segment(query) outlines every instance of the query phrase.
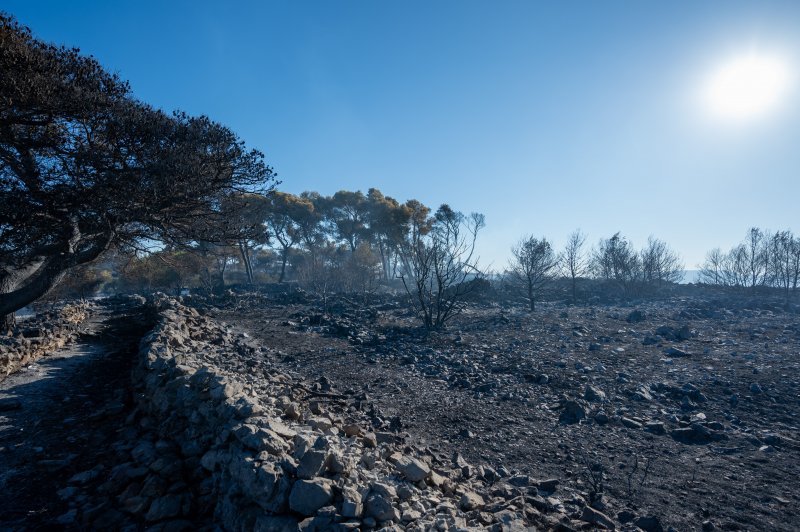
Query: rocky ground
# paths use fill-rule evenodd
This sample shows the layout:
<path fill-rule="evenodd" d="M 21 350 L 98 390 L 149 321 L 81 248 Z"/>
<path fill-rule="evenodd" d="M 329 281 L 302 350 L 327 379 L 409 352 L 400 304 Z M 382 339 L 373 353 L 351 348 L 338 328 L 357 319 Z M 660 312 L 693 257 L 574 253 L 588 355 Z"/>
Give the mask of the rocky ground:
<path fill-rule="evenodd" d="M 427 334 L 397 301 L 365 306 L 341 297 L 326 300 L 326 313 L 296 293 L 292 297 L 230 296 L 215 304 L 190 298 L 187 307 L 165 297 L 147 312 L 136 299 L 106 303 L 81 324 L 77 340 L 0 381 L 0 530 L 68 529 L 171 530 L 510 530 L 529 529 L 714 530 L 795 530 L 800 524 L 797 493 L 800 320 L 791 307 L 689 298 L 629 307 L 544 307 L 532 314 L 516 307 L 472 305 L 444 331 Z"/>
<path fill-rule="evenodd" d="M 593 514 L 581 515 L 581 506 L 600 511 L 620 524 L 635 525 L 645 530 L 796 530 L 800 525 L 796 479 L 800 473 L 798 420 L 800 393 L 800 316 L 774 307 L 750 308 L 734 300 L 716 301 L 688 298 L 634 307 L 546 307 L 531 314 L 519 308 L 472 306 L 444 332 L 425 334 L 403 307 L 390 303 L 365 308 L 344 303 L 325 314 L 306 304 L 236 303 L 217 315 L 252 335 L 283 370 L 331 383 L 338 394 L 370 404 L 384 430 L 409 433 L 410 440 L 446 457 L 458 452 L 471 463 L 490 465 L 498 478 L 518 473 L 539 479 L 552 478 L 554 491 L 546 503 L 591 523 Z"/>
<path fill-rule="evenodd" d="M 279 369 L 270 349 L 216 320 L 164 297 L 151 306 L 104 309 L 93 317 L 74 349 L 55 352 L 3 382 L 4 435 L 0 530 L 91 529 L 168 531 L 211 530 L 315 531 L 378 530 L 384 531 L 570 529 L 571 518 L 546 497 L 555 490 L 556 482 L 471 464 L 458 454 L 448 456 L 409 442 L 365 399 L 336 392 L 326 378 L 312 380 Z M 603 514 L 591 514 L 593 521 L 611 523 Z M 152 324 L 151 312 L 157 312 L 155 327 L 143 336 Z"/>

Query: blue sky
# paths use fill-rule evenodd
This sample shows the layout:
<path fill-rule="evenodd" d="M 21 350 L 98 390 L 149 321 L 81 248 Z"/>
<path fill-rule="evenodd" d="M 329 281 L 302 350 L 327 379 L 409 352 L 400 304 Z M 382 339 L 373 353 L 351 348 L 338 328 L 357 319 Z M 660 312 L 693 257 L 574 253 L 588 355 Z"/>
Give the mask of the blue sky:
<path fill-rule="evenodd" d="M 742 239 L 748 226 L 800 230 L 797 204 L 800 197 L 800 92 L 794 83 L 775 111 L 743 125 L 713 119 L 697 98 L 705 79 L 722 61 L 755 48 L 782 56 L 790 72 L 800 72 L 800 2 L 509 2 L 436 1 L 104 2 L 47 2 L 5 0 L 2 6 L 43 39 L 79 47 L 130 81 L 137 97 L 159 107 L 208 115 L 237 131 L 249 144 L 264 151 L 290 193 L 314 189 L 322 193 L 375 187 L 401 200 L 415 198 L 434 207 L 444 201 L 465 212 L 484 212 L 488 223 L 479 241 L 482 260 L 500 270 L 506 263 L 510 247 L 524 234 L 547 235 L 559 247 L 575 227 L 588 233 L 590 244 L 619 230 L 640 247 L 651 234 L 664 239 L 682 254 L 688 268 L 693 268 L 713 246 L 727 248 Z"/>

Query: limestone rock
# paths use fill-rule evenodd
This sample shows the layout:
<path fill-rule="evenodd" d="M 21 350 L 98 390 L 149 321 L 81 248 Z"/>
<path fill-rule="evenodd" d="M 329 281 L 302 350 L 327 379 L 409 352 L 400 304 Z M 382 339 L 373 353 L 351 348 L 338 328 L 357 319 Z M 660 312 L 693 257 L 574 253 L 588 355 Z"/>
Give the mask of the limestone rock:
<path fill-rule="evenodd" d="M 354 518 L 360 517 L 364 512 L 362 497 L 360 493 L 353 487 L 347 487 L 342 492 L 342 499 L 341 514 L 343 517 Z"/>
<path fill-rule="evenodd" d="M 312 480 L 300 480 L 296 481 L 292 488 L 289 498 L 289 506 L 291 510 L 306 516 L 312 516 L 316 511 L 325 506 L 332 500 L 333 496 L 332 484 L 330 480 L 321 478 L 317 478 Z"/>
<path fill-rule="evenodd" d="M 327 453 L 315 450 L 308 450 L 302 457 L 297 468 L 297 476 L 301 479 L 311 479 L 319 475 L 324 469 L 327 458 Z"/>
<path fill-rule="evenodd" d="M 412 482 L 416 482 L 426 479 L 431 473 L 431 471 L 427 464 L 418 459 L 406 456 L 404 456 L 396 461 L 395 468 L 406 478 Z"/>
<path fill-rule="evenodd" d="M 586 417 L 586 412 L 583 406 L 574 400 L 570 400 L 565 403 L 562 411 L 559 417 L 559 422 L 563 424 L 574 424 L 579 422 Z"/>
<path fill-rule="evenodd" d="M 484 506 L 485 502 L 483 498 L 479 494 L 470 491 L 463 494 L 459 502 L 459 506 L 462 510 L 469 511 L 473 510 L 480 509 Z"/>
<path fill-rule="evenodd" d="M 148 522 L 157 521 L 177 516 L 180 515 L 182 503 L 181 496 L 177 494 L 169 494 L 153 500 L 145 517 Z"/>
<path fill-rule="evenodd" d="M 606 402 L 606 394 L 602 390 L 595 386 L 587 384 L 585 388 L 584 395 L 584 399 L 591 402 Z"/>

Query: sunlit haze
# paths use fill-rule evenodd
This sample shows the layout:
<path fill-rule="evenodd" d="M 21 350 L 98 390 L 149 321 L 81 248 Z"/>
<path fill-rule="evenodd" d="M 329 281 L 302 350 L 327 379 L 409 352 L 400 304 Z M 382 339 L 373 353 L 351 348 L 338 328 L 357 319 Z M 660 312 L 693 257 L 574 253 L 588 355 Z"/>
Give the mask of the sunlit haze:
<path fill-rule="evenodd" d="M 705 91 L 706 101 L 711 111 L 720 118 L 739 121 L 754 118 L 777 109 L 788 88 L 789 80 L 788 66 L 780 58 L 752 52 L 726 62 L 712 74 Z"/>
<path fill-rule="evenodd" d="M 511 247 L 524 233 L 549 237 L 559 249 L 572 229 L 582 228 L 592 245 L 620 230 L 639 248 L 653 234 L 680 252 L 688 269 L 694 268 L 712 247 L 727 249 L 742 240 L 749 226 L 799 230 L 800 111 L 795 77 L 800 50 L 800 2 L 490 2 L 486 1 L 334 2 L 52 2 L 9 0 L 2 5 L 43 39 L 78 47 L 127 80 L 138 98 L 161 108 L 211 116 L 266 153 L 287 192 L 378 189 L 401 201 L 414 198 L 434 207 L 445 201 L 460 211 L 485 213 L 487 226 L 477 242 L 482 262 L 496 269 L 505 268 Z"/>

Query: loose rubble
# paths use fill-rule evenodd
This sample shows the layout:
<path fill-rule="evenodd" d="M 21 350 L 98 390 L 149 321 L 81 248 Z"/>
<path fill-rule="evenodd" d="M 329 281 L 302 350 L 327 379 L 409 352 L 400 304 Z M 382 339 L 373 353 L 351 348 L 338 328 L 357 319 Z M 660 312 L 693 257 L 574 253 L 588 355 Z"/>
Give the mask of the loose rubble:
<path fill-rule="evenodd" d="M 507 530 L 531 526 L 548 528 L 569 517 L 554 510 L 541 496 L 535 480 L 469 464 L 461 456 L 445 457 L 407 443 L 404 433 L 376 430 L 366 411 L 349 406 L 327 381 L 309 382 L 276 369 L 265 349 L 250 339 L 168 298 L 157 300 L 161 318 L 158 326 L 142 340 L 141 360 L 133 379 L 142 385 L 137 397 L 137 410 L 128 417 L 127 439 L 117 445 L 121 462 L 110 470 L 87 471 L 69 482 L 79 491 L 84 483 L 99 476 L 101 483 L 87 498 L 106 509 L 98 512 L 82 509 L 63 518 L 94 526 L 118 516 L 160 530 L 188 529 L 201 523 L 215 522 L 227 530 Z"/>
<path fill-rule="evenodd" d="M 75 303 L 64 306 L 55 312 L 48 312 L 25 321 L 20 327 L 15 336 L 0 337 L 0 380 L 75 340 L 77 333 L 77 328 L 88 316 L 91 310 L 91 305 L 86 303 Z"/>

